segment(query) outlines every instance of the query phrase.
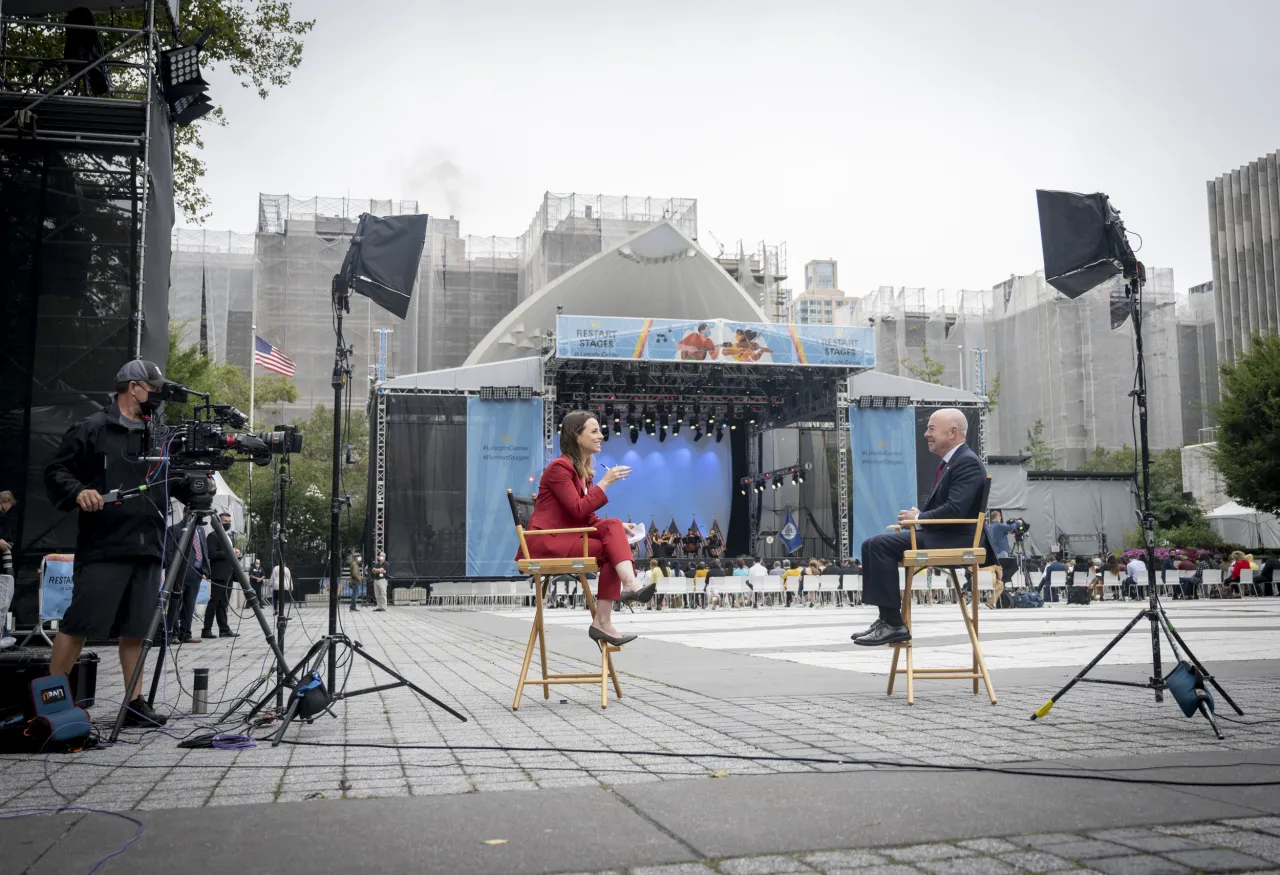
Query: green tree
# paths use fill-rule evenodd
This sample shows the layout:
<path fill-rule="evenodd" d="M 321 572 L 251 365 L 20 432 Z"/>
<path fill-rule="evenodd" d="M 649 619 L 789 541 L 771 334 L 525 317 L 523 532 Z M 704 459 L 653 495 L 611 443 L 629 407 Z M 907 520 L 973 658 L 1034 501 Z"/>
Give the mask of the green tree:
<path fill-rule="evenodd" d="M 315 20 L 295 20 L 290 0 L 188 0 L 182 3 L 180 35 L 190 41 L 207 26 L 214 28 L 201 53 L 202 73 L 225 66 L 242 87 L 254 89 L 263 100 L 276 88 L 285 87 L 302 60 L 303 46 L 302 37 L 312 29 Z M 220 106 L 194 124 L 175 130 L 174 183 L 176 203 L 190 221 L 203 222 L 211 202 L 200 184 L 207 168 L 200 154 L 203 147 L 201 132 L 207 125 L 224 126 L 228 122 Z M 7 37 L 10 56 L 37 58 L 62 58 L 65 31 L 54 28 L 10 27 Z M 143 9 L 126 9 L 95 12 L 95 23 L 107 27 L 136 28 L 143 26 Z M 140 71 L 129 68 L 111 68 L 116 93 L 141 90 Z M 10 81 L 31 81 L 41 69 L 41 61 L 9 61 Z M 163 4 L 157 4 L 157 31 L 164 49 L 173 45 Z M 99 34 L 108 52 L 126 41 L 131 35 L 114 31 Z M 139 43 L 126 50 L 118 59 L 139 64 L 145 61 L 144 47 Z M 66 76 L 62 67 L 54 67 L 39 76 L 44 88 L 50 87 Z M 212 90 L 208 96 L 216 103 L 220 95 Z"/>
<path fill-rule="evenodd" d="M 1227 493 L 1248 506 L 1261 511 L 1280 514 L 1280 336 L 1254 336 L 1247 352 L 1235 364 L 1222 367 L 1222 396 L 1213 412 L 1220 432 L 1212 459 L 1224 480 Z"/>
<path fill-rule="evenodd" d="M 332 411 L 322 405 L 315 408 L 310 417 L 296 422 L 303 442 L 302 451 L 290 457 L 290 481 L 285 490 L 286 522 L 288 531 L 287 558 L 290 563 L 323 563 L 327 557 L 331 518 Z M 340 524 L 341 550 L 360 545 L 363 538 L 367 498 L 369 427 L 367 417 L 361 412 L 352 411 L 349 422 L 344 419 L 344 444 L 351 448 L 352 463 L 347 463 L 345 447 L 341 464 L 341 496 L 345 499 Z M 255 487 L 249 509 L 252 516 L 250 549 L 264 556 L 269 555 L 270 524 L 278 511 L 277 496 L 272 486 L 272 469 L 259 469 L 255 476 Z"/>
<path fill-rule="evenodd" d="M 987 389 L 986 395 L 987 401 L 987 413 L 994 413 L 997 407 L 1001 390 L 1001 376 L 996 373 Z"/>
<path fill-rule="evenodd" d="M 943 362 L 934 359 L 929 356 L 927 345 L 921 348 L 922 358 L 921 363 L 917 365 L 905 360 L 901 361 L 903 367 L 918 379 L 933 384 L 941 384 L 941 378 L 946 369 Z"/>
<path fill-rule="evenodd" d="M 1027 442 L 1021 451 L 1031 456 L 1028 465 L 1029 469 L 1037 471 L 1054 469 L 1057 463 L 1053 452 L 1044 437 L 1045 425 L 1042 419 L 1037 418 L 1032 428 L 1027 430 Z"/>
<path fill-rule="evenodd" d="M 1182 481 L 1181 450 L 1176 448 L 1157 452 L 1151 456 L 1151 496 L 1152 512 L 1155 519 L 1157 543 L 1163 546 L 1194 547 L 1216 547 L 1220 541 L 1209 525 L 1202 510 L 1194 500 L 1184 497 Z M 1137 455 L 1133 447 L 1126 445 L 1112 452 L 1099 447 L 1078 469 L 1084 471 L 1137 473 Z"/>

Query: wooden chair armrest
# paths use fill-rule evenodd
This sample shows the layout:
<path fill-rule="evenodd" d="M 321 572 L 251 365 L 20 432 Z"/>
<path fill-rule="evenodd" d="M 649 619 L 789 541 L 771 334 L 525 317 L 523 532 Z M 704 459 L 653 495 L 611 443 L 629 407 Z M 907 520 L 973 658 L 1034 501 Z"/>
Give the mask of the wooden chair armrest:
<path fill-rule="evenodd" d="M 908 526 L 938 524 L 963 525 L 964 524 L 973 525 L 977 525 L 977 520 L 973 518 L 967 519 L 922 519 L 904 520 L 899 523 L 900 526 Z"/>
<path fill-rule="evenodd" d="M 897 532 L 902 530 L 903 526 L 899 524 L 892 524 L 885 527 L 887 531 Z"/>
<path fill-rule="evenodd" d="M 574 533 L 574 534 L 595 532 L 597 530 L 593 527 L 585 527 L 581 528 L 573 528 L 542 530 L 525 530 L 525 536 Z"/>

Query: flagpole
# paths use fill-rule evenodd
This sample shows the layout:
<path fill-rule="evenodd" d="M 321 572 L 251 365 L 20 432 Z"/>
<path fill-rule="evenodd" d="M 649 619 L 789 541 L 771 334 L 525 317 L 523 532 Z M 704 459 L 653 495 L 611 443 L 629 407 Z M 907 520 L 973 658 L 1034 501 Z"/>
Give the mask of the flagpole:
<path fill-rule="evenodd" d="M 249 432 L 254 434 L 255 396 L 256 358 L 256 323 L 251 326 L 252 341 L 250 362 L 251 368 L 249 409 Z M 247 545 L 251 534 L 251 512 L 253 471 L 254 465 L 250 464 L 248 468 L 248 483 L 245 518 L 245 534 Z M 256 287 L 254 291 L 253 315 L 256 319 Z"/>

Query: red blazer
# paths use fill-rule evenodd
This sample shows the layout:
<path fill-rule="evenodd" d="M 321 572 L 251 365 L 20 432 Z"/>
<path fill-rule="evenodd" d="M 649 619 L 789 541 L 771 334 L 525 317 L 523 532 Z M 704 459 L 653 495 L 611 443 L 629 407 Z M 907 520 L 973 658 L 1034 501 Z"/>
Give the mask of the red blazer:
<path fill-rule="evenodd" d="M 608 502 L 605 491 L 597 486 L 584 484 L 567 455 L 561 455 L 552 461 L 543 472 L 528 530 L 594 527 L 602 521 L 594 512 Z M 582 554 L 582 534 L 561 534 L 526 538 L 531 556 L 548 558 L 557 557 L 566 558 Z"/>

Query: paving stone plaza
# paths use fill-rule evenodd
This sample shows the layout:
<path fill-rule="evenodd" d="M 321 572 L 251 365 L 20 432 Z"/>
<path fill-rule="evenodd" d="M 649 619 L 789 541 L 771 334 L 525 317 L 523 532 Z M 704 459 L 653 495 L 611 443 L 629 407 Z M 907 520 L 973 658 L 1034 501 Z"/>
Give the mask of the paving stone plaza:
<path fill-rule="evenodd" d="M 0 759 L 0 803 L 10 811 L 63 805 L 129 813 L 147 825 L 139 842 L 97 871 L 132 871 L 137 859 L 162 860 L 158 822 L 187 817 L 195 826 L 225 817 L 339 819 L 364 835 L 363 819 L 375 810 L 431 828 L 441 812 L 491 806 L 493 819 L 470 820 L 431 842 L 458 843 L 456 863 L 439 859 L 420 871 L 838 872 L 1003 872 L 1081 869 L 1106 873 L 1280 870 L 1280 790 L 1274 787 L 1206 788 L 1080 780 L 1085 777 L 1243 783 L 1274 781 L 1280 761 L 1279 599 L 1169 603 L 1177 628 L 1247 713 L 1238 718 L 1219 700 L 1225 741 L 1217 741 L 1205 720 L 1184 718 L 1171 699 L 1158 706 L 1147 692 L 1108 685 L 1080 684 L 1041 721 L 1028 716 L 1138 610 L 1131 602 L 982 613 L 983 639 L 1000 702 L 994 707 L 962 682 L 918 681 L 915 706 L 884 693 L 889 653 L 854 648 L 847 636 L 869 624 L 872 609 L 845 607 L 640 611 L 620 617 L 619 625 L 643 636 L 617 656 L 624 696 L 600 710 L 598 686 L 558 686 L 545 701 L 536 688 L 514 712 L 511 698 L 533 611 L 445 611 L 414 607 L 341 614 L 347 631 L 392 667 L 468 716 L 465 724 L 404 688 L 348 700 L 312 724 L 292 726 L 284 744 L 243 750 L 186 750 L 176 743 L 211 720 L 188 717 L 192 670 L 208 667 L 214 714 L 269 668 L 256 625 L 241 620 L 241 637 L 183 646 L 169 663 L 159 696 L 175 714 L 164 731 L 127 730 L 122 743 L 73 755 Z M 67 813 L 63 830 L 47 836 L 28 819 L 0 821 L 6 847 L 21 838 L 18 872 L 82 871 L 130 837 L 135 827 L 100 814 Z M 574 828 L 581 807 L 571 799 L 591 799 L 592 809 L 616 807 L 650 843 L 602 841 L 595 858 L 575 839 L 537 852 L 519 832 L 539 826 L 537 840 Z M 548 611 L 551 671 L 586 671 L 594 659 L 583 610 Z M 917 661 L 938 660 L 963 641 L 955 606 L 929 605 L 916 609 Z M 1100 677 L 1144 679 L 1151 649 L 1148 635 L 1133 633 L 1098 670 Z M 109 722 L 122 687 L 114 651 L 102 648 L 95 722 Z M 326 622 L 323 610 L 302 607 L 289 627 L 289 654 L 297 658 Z M 349 689 L 386 682 L 365 663 L 350 665 Z"/>

